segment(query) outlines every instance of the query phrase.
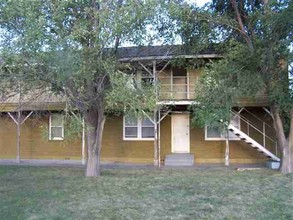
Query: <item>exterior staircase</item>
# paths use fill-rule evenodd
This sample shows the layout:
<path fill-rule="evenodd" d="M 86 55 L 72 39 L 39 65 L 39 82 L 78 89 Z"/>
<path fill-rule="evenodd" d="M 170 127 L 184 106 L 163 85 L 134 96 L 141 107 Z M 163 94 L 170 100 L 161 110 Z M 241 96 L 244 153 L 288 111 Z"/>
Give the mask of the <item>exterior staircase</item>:
<path fill-rule="evenodd" d="M 259 151 L 261 153 L 262 153 L 267 157 L 274 161 L 280 162 L 279 161 L 281 160 L 276 155 L 272 153 L 263 146 L 250 137 L 246 134 L 231 124 L 228 125 L 228 130 L 232 132 L 242 140 L 248 144 L 252 147 Z"/>
<path fill-rule="evenodd" d="M 165 166 L 193 166 L 194 164 L 194 156 L 193 154 L 185 153 L 174 153 L 172 154 L 166 155 L 165 162 Z"/>

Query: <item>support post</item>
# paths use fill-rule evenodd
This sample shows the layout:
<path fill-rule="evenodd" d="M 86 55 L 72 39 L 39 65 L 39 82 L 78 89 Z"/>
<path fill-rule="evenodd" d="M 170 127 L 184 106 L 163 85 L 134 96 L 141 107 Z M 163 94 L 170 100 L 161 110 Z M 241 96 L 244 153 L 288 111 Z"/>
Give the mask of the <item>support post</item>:
<path fill-rule="evenodd" d="M 20 109 L 18 109 L 17 120 L 17 151 L 16 162 L 19 163 L 20 163 L 21 158 L 20 157 L 20 136 L 21 134 L 20 131 L 21 133 L 20 129 L 21 121 L 20 123 L 21 117 Z"/>
<path fill-rule="evenodd" d="M 249 123 L 247 122 L 246 121 L 247 125 L 247 135 L 249 136 L 250 135 L 249 128 Z"/>
<path fill-rule="evenodd" d="M 157 108 L 154 112 L 154 166 L 158 166 L 159 164 L 158 159 L 159 161 L 158 154 L 158 121 L 158 113 Z M 158 92 L 157 87 L 156 82 L 157 84 L 156 71 L 156 61 L 153 61 L 152 63 L 153 65 L 152 72 L 154 80 L 155 91 L 156 97 L 156 102 L 157 104 Z"/>
<path fill-rule="evenodd" d="M 159 162 L 158 161 L 158 131 L 157 116 L 157 111 L 154 111 L 154 123 L 155 121 L 154 126 L 154 166 L 158 166 Z"/>
<path fill-rule="evenodd" d="M 225 166 L 229 166 L 230 163 L 229 158 L 229 153 L 230 155 L 229 148 L 229 132 L 227 128 L 226 137 L 226 142 L 225 157 Z"/>
<path fill-rule="evenodd" d="M 82 121 L 82 165 L 85 165 L 86 164 L 85 149 L 85 121 L 83 116 Z"/>
<path fill-rule="evenodd" d="M 263 121 L 263 145 L 266 149 L 266 141 L 265 128 L 265 124 Z"/>
<path fill-rule="evenodd" d="M 158 122 L 157 120 L 158 128 L 158 166 L 160 169 L 161 165 L 161 136 L 160 121 L 161 116 L 160 113 L 160 109 L 159 107 L 158 114 Z"/>

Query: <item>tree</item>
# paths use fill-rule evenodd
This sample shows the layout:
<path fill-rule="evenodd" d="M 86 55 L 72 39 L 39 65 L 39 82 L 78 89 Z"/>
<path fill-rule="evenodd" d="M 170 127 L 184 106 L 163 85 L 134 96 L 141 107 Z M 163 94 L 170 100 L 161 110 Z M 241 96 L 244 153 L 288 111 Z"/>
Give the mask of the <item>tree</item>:
<path fill-rule="evenodd" d="M 138 1 L 134 0 L 124 1 L 91 0 L 75 1 L 63 1 L 5 0 L 0 2 L 1 56 L 1 86 L 6 88 L 6 91 L 15 91 L 14 84 L 15 79 L 21 79 L 23 84 L 30 85 L 35 89 L 48 88 L 56 94 L 66 96 L 70 107 L 74 110 L 78 110 L 84 117 L 87 128 L 87 138 L 88 158 L 86 172 L 86 176 L 100 176 L 99 164 L 103 130 L 107 112 L 110 107 L 121 107 L 122 111 L 141 112 L 142 109 L 147 110 L 153 108 L 153 102 L 149 101 L 152 97 L 142 91 L 138 94 L 134 87 L 127 87 L 124 83 L 129 83 L 130 77 L 126 76 L 121 77 L 121 68 L 125 72 L 132 70 L 125 65 L 123 66 L 118 62 L 117 51 L 121 42 L 129 41 L 138 42 L 143 39 L 142 35 L 146 33 L 146 25 L 150 23 L 155 8 L 155 1 Z M 126 96 L 121 94 L 133 95 L 131 100 Z M 120 92 L 120 96 L 115 95 L 116 91 Z M 129 101 L 127 106 L 125 100 Z"/>
<path fill-rule="evenodd" d="M 200 105 L 194 105 L 194 120 L 202 124 L 208 122 L 216 121 L 223 119 L 229 121 L 230 115 L 229 111 L 238 101 L 241 97 L 246 96 L 254 97 L 255 95 L 261 93 L 267 96 L 273 121 L 278 144 L 282 153 L 282 162 L 281 169 L 282 173 L 293 173 L 293 103 L 292 80 L 292 69 L 289 68 L 289 77 L 288 74 L 288 67 L 292 61 L 292 52 L 290 52 L 290 45 L 292 48 L 293 36 L 293 22 L 292 18 L 293 10 L 293 2 L 288 0 L 282 1 L 257 0 L 253 1 L 237 0 L 222 0 L 218 1 L 213 1 L 209 8 L 202 10 L 189 8 L 189 13 L 185 13 L 185 17 L 180 17 L 184 24 L 180 33 L 184 35 L 189 44 L 195 41 L 193 38 L 189 38 L 183 33 L 188 28 L 194 32 L 199 30 L 190 28 L 199 24 L 201 28 L 205 28 L 205 38 L 210 40 L 218 45 L 214 48 L 219 50 L 223 57 L 220 61 L 207 65 L 205 72 L 196 88 L 197 100 Z M 207 23 L 210 25 L 202 25 Z"/>

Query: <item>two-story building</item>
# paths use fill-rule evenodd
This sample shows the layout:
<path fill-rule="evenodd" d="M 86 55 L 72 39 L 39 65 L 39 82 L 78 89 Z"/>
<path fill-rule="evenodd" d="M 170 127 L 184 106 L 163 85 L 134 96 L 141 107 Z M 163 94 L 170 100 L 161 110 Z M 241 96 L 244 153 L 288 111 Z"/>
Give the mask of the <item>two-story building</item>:
<path fill-rule="evenodd" d="M 108 116 L 105 124 L 101 154 L 102 162 L 149 163 L 172 165 L 188 165 L 208 163 L 223 163 L 228 161 L 232 163 L 263 163 L 268 160 L 279 161 L 271 118 L 268 112 L 266 98 L 262 96 L 255 99 L 244 98 L 240 101 L 241 105 L 232 108 L 233 116 L 228 127 L 230 131 L 228 145 L 225 137 L 218 129 L 207 126 L 203 128 L 191 124 L 191 116 L 188 107 L 194 102 L 195 88 L 195 83 L 201 75 L 204 65 L 212 60 L 222 58 L 211 50 L 203 51 L 197 54 L 186 53 L 178 46 L 153 46 L 151 47 L 138 47 L 120 48 L 119 53 L 120 61 L 129 63 L 135 67 L 136 71 L 135 77 L 137 81 L 155 83 L 159 83 L 158 102 L 159 109 L 157 120 L 151 120 L 147 117 L 142 119 L 127 116 Z M 66 129 L 62 114 L 66 107 L 63 98 L 53 96 L 48 93 L 32 100 L 25 98 L 21 105 L 21 115 L 18 119 L 19 97 L 15 96 L 1 103 L 0 110 L 0 159 L 47 159 L 80 160 L 84 163 L 86 159 L 86 147 L 84 133 L 79 137 L 67 139 L 64 135 Z M 178 67 L 174 61 L 179 59 L 189 62 L 198 62 L 191 68 Z M 20 137 L 20 145 L 17 144 L 17 137 Z M 44 133 L 44 128 L 49 131 Z"/>

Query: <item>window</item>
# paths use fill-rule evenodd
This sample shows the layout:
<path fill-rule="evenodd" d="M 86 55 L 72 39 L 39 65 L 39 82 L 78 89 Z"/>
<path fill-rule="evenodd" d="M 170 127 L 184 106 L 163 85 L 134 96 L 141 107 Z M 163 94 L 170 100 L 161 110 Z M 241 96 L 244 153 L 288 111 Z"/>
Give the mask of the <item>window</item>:
<path fill-rule="evenodd" d="M 146 72 L 142 72 L 141 81 L 142 85 L 145 86 L 149 86 L 154 84 L 154 79 L 152 75 L 149 74 L 151 73 Z"/>
<path fill-rule="evenodd" d="M 154 80 L 153 75 L 152 75 L 148 72 L 140 70 L 138 72 L 137 70 L 136 77 L 136 83 L 138 87 L 138 88 L 142 88 L 144 86 L 150 86 L 154 84 Z"/>
<path fill-rule="evenodd" d="M 206 124 L 205 129 L 205 140 L 225 140 L 226 136 L 225 131 L 224 133 L 222 132 L 221 131 L 219 127 L 215 127 L 207 126 Z M 233 125 L 237 128 L 240 129 L 240 117 L 236 115 L 235 114 L 230 122 Z M 229 139 L 232 140 L 240 140 L 233 132 L 229 131 Z"/>
<path fill-rule="evenodd" d="M 188 84 L 187 77 L 187 73 L 186 69 L 178 68 L 174 68 L 176 67 L 172 68 L 172 80 L 173 80 L 172 84 L 173 98 L 178 99 L 185 99 L 189 98 L 187 97 L 188 91 L 187 93 Z"/>
<path fill-rule="evenodd" d="M 124 116 L 124 123 L 123 129 L 124 127 L 124 132 L 123 139 L 126 140 L 153 140 L 154 136 L 154 126 L 152 122 L 148 119 L 147 118 L 141 119 L 137 119 L 133 117 L 129 116 Z"/>
<path fill-rule="evenodd" d="M 49 140 L 64 140 L 64 126 L 63 115 L 59 114 L 51 114 L 49 118 Z"/>

